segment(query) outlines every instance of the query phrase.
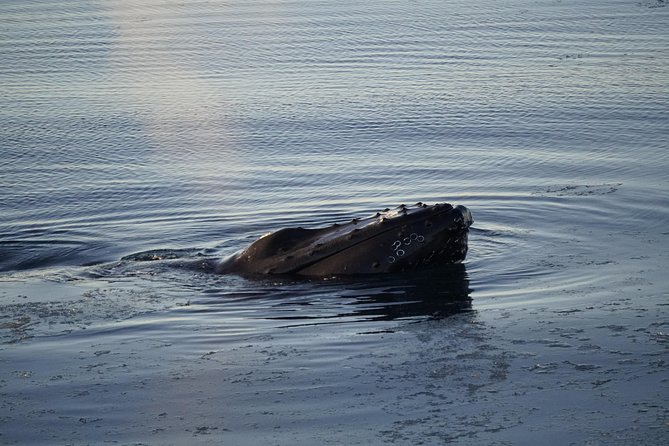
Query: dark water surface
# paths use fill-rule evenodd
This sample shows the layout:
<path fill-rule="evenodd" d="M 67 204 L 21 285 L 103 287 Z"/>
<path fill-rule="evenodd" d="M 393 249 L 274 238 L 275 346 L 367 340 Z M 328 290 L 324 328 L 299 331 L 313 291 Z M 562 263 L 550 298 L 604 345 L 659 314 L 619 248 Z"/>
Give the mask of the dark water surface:
<path fill-rule="evenodd" d="M 669 9 L 662 0 L 572 1 L 231 1 L 227 2 L 115 1 L 4 1 L 0 6 L 0 444 L 537 444 L 665 444 L 669 443 Z M 470 208 L 475 218 L 467 261 L 459 267 L 403 276 L 340 280 L 250 280 L 183 267 L 185 262 L 227 256 L 264 233 L 285 226 L 320 226 L 414 201 L 460 203 Z M 136 261 L 132 254 L 151 250 L 164 260 Z"/>

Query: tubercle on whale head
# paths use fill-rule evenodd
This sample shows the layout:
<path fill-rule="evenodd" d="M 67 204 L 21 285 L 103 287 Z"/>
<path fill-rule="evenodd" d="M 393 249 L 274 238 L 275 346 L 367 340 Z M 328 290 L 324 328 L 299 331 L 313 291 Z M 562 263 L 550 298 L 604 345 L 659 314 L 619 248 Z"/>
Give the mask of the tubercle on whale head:
<path fill-rule="evenodd" d="M 437 216 L 454 209 L 452 205 L 446 203 L 429 206 L 420 202 L 415 205 L 409 206 L 403 204 L 394 208 L 387 208 L 368 217 L 360 218 L 355 218 L 346 223 L 341 224 L 335 223 L 328 227 L 315 229 L 312 231 L 318 231 L 319 235 L 315 240 L 312 246 L 319 248 L 333 244 L 337 244 L 373 236 L 383 231 L 387 231 L 431 218 L 435 223 L 439 220 Z"/>
<path fill-rule="evenodd" d="M 447 203 L 440 203 L 430 206 L 421 202 L 419 202 L 412 206 L 401 205 L 393 209 L 387 209 L 381 213 L 377 213 L 375 217 L 377 222 L 381 224 L 395 223 L 397 224 L 408 225 L 418 221 L 423 221 L 426 228 L 436 225 L 440 230 L 446 224 L 453 229 L 461 229 L 465 230 L 469 228 L 473 222 L 470 210 L 461 205 L 453 206 Z"/>

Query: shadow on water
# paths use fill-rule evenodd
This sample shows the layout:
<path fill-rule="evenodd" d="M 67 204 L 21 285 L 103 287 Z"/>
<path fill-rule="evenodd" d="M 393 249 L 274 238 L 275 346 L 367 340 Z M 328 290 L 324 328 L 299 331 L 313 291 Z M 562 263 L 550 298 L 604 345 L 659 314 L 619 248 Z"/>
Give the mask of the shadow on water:
<path fill-rule="evenodd" d="M 389 320 L 428 317 L 438 319 L 472 309 L 469 285 L 465 265 L 457 264 L 420 272 L 401 274 L 393 277 L 377 276 L 349 285 L 342 280 L 342 295 L 354 299 L 350 304 L 350 312 L 338 316 L 353 316 L 360 319 L 373 320 Z"/>
<path fill-rule="evenodd" d="M 472 307 L 467 273 L 464 265 L 457 264 L 424 271 L 394 275 L 386 274 L 371 276 L 345 277 L 322 279 L 298 279 L 291 277 L 280 277 L 249 279 L 232 276 L 223 276 L 217 284 L 202 291 L 206 302 L 199 310 L 204 312 L 225 313 L 236 310 L 243 311 L 247 317 L 266 320 L 285 321 L 287 326 L 328 324 L 349 322 L 388 321 L 402 319 L 444 318 L 464 311 L 470 311 Z"/>

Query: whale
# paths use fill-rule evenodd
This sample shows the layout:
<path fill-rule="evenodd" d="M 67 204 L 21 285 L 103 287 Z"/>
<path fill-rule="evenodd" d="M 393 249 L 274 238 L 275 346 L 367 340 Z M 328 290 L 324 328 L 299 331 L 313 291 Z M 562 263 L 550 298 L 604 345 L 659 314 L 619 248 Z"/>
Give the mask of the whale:
<path fill-rule="evenodd" d="M 398 273 L 435 267 L 440 265 L 461 263 L 465 259 L 468 248 L 468 232 L 473 220 L 470 210 L 464 206 L 441 203 L 430 205 L 420 202 L 413 205 L 401 205 L 393 209 L 387 208 L 370 216 L 319 228 L 287 227 L 264 235 L 245 248 L 216 264 L 215 272 L 222 274 L 253 275 L 288 275 L 314 277 L 341 276 Z"/>

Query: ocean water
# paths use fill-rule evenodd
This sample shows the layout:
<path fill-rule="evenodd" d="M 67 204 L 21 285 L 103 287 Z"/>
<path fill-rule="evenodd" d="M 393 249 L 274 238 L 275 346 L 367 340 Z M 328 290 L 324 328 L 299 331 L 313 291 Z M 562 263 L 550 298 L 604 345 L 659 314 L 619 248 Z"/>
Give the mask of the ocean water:
<path fill-rule="evenodd" d="M 669 31 L 669 7 L 665 0 L 523 0 L 466 2 L 461 0 L 333 1 L 1 1 L 0 10 L 0 444 L 278 444 L 608 444 L 666 444 L 669 440 Z M 184 267 L 195 260 L 225 258 L 266 232 L 288 226 L 319 227 L 416 201 L 467 205 L 474 217 L 467 260 L 460 266 L 417 274 L 336 280 L 250 279 Z"/>

